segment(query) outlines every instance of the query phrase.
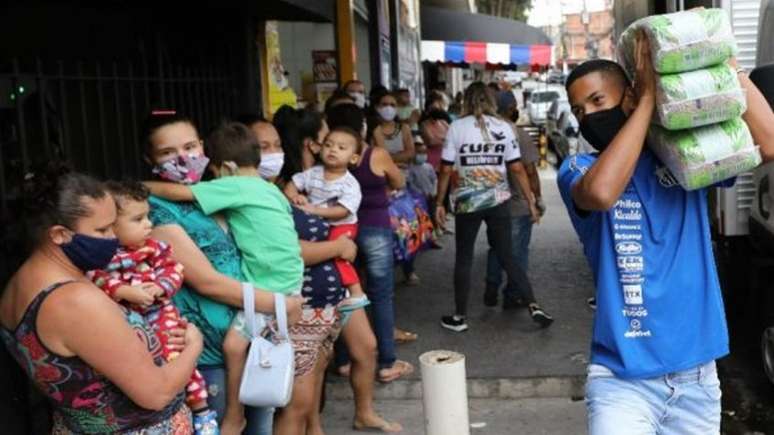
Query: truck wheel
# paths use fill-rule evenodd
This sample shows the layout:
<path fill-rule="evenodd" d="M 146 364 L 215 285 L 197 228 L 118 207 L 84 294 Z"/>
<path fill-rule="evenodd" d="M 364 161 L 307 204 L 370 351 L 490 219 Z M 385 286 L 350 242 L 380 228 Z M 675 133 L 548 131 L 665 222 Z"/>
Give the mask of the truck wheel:
<path fill-rule="evenodd" d="M 761 341 L 761 353 L 765 372 L 770 382 L 774 384 L 774 326 L 770 326 L 763 330 Z"/>

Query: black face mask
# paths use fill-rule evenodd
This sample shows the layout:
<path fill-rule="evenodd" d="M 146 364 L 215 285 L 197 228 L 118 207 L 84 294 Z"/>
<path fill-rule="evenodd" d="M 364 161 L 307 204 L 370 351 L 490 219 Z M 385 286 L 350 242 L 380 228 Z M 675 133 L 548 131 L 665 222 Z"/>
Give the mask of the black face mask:
<path fill-rule="evenodd" d="M 596 149 L 602 153 L 609 145 L 627 121 L 627 116 L 622 109 L 623 97 L 618 105 L 610 109 L 603 110 L 586 115 L 580 123 L 580 131 L 584 138 Z"/>

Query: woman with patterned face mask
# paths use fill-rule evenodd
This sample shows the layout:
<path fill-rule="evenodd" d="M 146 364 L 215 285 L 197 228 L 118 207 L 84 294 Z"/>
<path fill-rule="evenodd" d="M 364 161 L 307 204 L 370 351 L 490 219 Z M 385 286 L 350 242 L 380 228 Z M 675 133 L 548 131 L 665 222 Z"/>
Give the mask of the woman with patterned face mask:
<path fill-rule="evenodd" d="M 221 425 L 221 433 L 239 433 L 246 420 L 248 434 L 270 434 L 272 430 L 272 409 L 247 408 L 245 415 L 225 415 L 227 393 L 231 404 L 236 400 L 236 391 L 228 392 L 226 376 L 238 372 L 224 369 L 227 363 L 222 347 L 227 332 L 237 309 L 243 306 L 241 281 L 240 254 L 222 219 L 205 215 L 195 204 L 170 202 L 153 196 L 149 200 L 151 207 L 150 217 L 154 225 L 152 236 L 171 245 L 176 258 L 185 267 L 185 284 L 175 297 L 175 302 L 183 315 L 199 326 L 205 338 L 204 350 L 198 367 L 210 387 L 209 406 L 226 419 Z M 189 119 L 174 112 L 153 113 L 148 119 L 143 137 L 147 140 L 146 161 L 155 167 L 160 178 L 168 180 L 199 180 L 201 176 L 201 160 L 206 159 L 202 142 L 194 125 Z M 314 260 L 320 261 L 352 254 L 356 249 L 352 240 L 341 239 L 334 242 L 301 242 L 304 260 L 311 261 L 309 255 L 315 255 Z M 273 313 L 273 294 L 256 290 L 256 311 Z M 301 314 L 301 302 L 288 300 L 288 319 L 292 324 Z M 173 166 L 165 162 L 173 160 L 178 162 L 172 171 L 163 168 Z M 177 173 L 191 174 L 180 178 Z"/>
<path fill-rule="evenodd" d="M 371 140 L 372 146 L 381 147 L 388 151 L 395 163 L 404 168 L 413 161 L 415 153 L 414 144 L 409 125 L 401 122 L 397 119 L 397 99 L 392 93 L 382 93 L 375 96 L 373 101 L 375 105 L 376 119 L 374 123 L 376 126 L 373 130 Z"/>
<path fill-rule="evenodd" d="M 176 260 L 183 264 L 185 272 L 185 283 L 174 300 L 182 315 L 196 324 L 204 336 L 204 350 L 199 360 L 199 368 L 210 389 L 208 405 L 218 413 L 222 432 L 234 433 L 234 426 L 244 425 L 245 416 L 226 415 L 226 360 L 222 345 L 237 308 L 242 307 L 240 254 L 233 240 L 224 229 L 224 221 L 207 216 L 194 203 L 174 203 L 151 195 L 149 202 L 151 208 L 149 216 L 154 225 L 152 237 L 170 244 Z M 146 160 L 153 168 L 152 172 L 160 179 L 190 185 L 199 182 L 209 162 L 196 128 L 191 120 L 173 111 L 155 111 L 147 118 L 144 133 L 146 141 Z M 260 434 L 270 434 L 272 425 L 272 409 L 248 409 L 245 414 L 248 427 Z M 256 291 L 256 311 L 273 312 L 273 296 L 266 292 Z"/>

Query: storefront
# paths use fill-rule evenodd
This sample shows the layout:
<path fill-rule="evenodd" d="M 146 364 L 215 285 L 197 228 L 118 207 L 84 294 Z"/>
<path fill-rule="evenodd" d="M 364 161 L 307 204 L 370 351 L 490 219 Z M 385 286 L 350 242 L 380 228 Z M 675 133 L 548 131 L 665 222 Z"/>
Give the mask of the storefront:
<path fill-rule="evenodd" d="M 268 85 L 267 112 L 272 113 L 283 104 L 297 105 L 297 107 L 320 106 L 337 87 L 340 80 L 340 61 L 337 55 L 336 27 L 333 20 L 327 22 L 279 21 L 266 23 L 266 65 L 271 73 L 265 76 Z M 354 71 L 357 77 L 370 87 L 371 79 L 369 60 L 369 38 L 368 21 L 369 15 L 364 0 L 353 4 L 353 14 L 355 53 Z M 278 45 L 269 44 L 276 38 Z"/>

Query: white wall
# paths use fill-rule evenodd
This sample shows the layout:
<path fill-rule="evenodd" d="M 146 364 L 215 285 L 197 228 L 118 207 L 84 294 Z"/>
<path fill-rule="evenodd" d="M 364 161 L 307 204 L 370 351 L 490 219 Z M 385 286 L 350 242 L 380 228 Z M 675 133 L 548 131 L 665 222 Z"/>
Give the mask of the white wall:
<path fill-rule="evenodd" d="M 313 65 L 311 51 L 316 50 L 336 50 L 334 27 L 331 23 L 287 22 L 280 22 L 279 27 L 281 56 L 284 67 L 290 73 L 289 80 L 294 91 L 300 96 L 302 91 L 302 74 L 311 74 Z M 357 62 L 356 69 L 358 77 L 366 86 L 366 91 L 370 90 L 371 79 L 370 74 L 370 58 L 368 36 L 368 23 L 357 14 L 355 14 L 355 33 L 357 53 Z"/>
<path fill-rule="evenodd" d="M 279 27 L 281 56 L 284 67 L 290 73 L 289 80 L 292 88 L 300 97 L 302 90 L 302 74 L 312 74 L 312 50 L 335 50 L 335 38 L 333 25 L 329 23 L 289 22 L 280 22 Z"/>

